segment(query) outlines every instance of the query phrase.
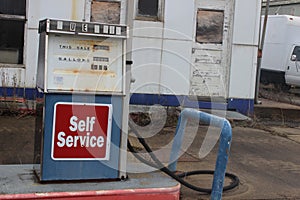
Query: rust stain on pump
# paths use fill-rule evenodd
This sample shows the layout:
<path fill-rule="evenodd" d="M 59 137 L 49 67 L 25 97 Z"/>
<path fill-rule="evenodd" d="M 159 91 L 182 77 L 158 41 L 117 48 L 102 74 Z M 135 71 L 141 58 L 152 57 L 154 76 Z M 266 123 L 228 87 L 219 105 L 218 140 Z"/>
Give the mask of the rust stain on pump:
<path fill-rule="evenodd" d="M 112 71 L 106 70 L 108 71 L 102 70 L 97 71 L 95 70 L 86 70 L 70 69 L 66 70 L 68 69 L 63 70 L 65 69 L 57 69 L 53 71 L 53 73 L 60 74 L 74 74 L 91 75 L 91 76 L 95 75 L 100 76 L 98 75 L 106 76 L 115 77 L 116 75 L 116 73 Z"/>
<path fill-rule="evenodd" d="M 77 20 L 77 0 L 72 0 L 72 8 L 71 19 L 73 20 Z"/>

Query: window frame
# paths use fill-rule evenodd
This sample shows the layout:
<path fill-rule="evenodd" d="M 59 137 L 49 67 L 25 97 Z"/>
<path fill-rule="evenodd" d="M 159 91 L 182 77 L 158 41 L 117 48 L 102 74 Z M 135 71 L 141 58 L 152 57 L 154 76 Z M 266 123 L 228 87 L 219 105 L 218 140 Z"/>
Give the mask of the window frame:
<path fill-rule="evenodd" d="M 26 21 L 27 21 L 26 18 L 27 7 L 25 4 L 25 14 L 23 15 L 4 14 L 0 14 L 0 22 L 1 20 L 14 21 L 19 21 L 24 23 L 23 30 L 23 34 L 22 55 L 20 56 L 24 57 L 22 59 L 22 63 L 4 63 L 0 62 L 0 68 L 25 68 L 25 44 L 26 32 L 25 34 L 26 27 L 25 29 Z M 26 3 L 27 5 L 27 0 Z"/>
<path fill-rule="evenodd" d="M 163 21 L 163 17 L 164 13 L 163 14 L 164 8 L 164 6 L 165 0 L 157 0 L 158 2 L 157 14 L 156 16 L 144 15 L 140 14 L 139 11 L 138 4 L 139 6 L 139 0 L 136 0 L 135 5 L 135 18 L 136 20 L 147 21 Z"/>
<path fill-rule="evenodd" d="M 290 60 L 291 61 L 295 61 L 292 59 L 293 55 L 296 55 L 296 59 L 295 62 L 299 62 L 300 60 L 300 56 L 298 57 L 295 51 L 296 51 L 296 48 L 298 52 L 298 48 L 300 52 L 300 46 L 296 46 L 298 45 L 294 46 Z"/>
<path fill-rule="evenodd" d="M 224 33 L 224 28 L 225 16 L 225 12 L 224 10 L 214 9 L 206 9 L 198 8 L 196 14 L 196 25 L 195 38 L 195 42 L 199 44 L 208 44 L 219 45 L 223 45 Z M 201 12 L 208 12 L 221 14 L 221 12 L 223 16 L 222 20 L 222 23 L 220 27 L 222 29 L 216 33 L 220 33 L 220 40 L 216 41 L 210 41 L 208 38 L 207 41 L 200 41 L 199 42 L 198 37 L 201 37 L 201 35 L 198 35 L 198 27 L 199 29 L 198 23 L 198 19 L 200 11 Z M 206 34 L 207 36 L 207 33 Z"/>

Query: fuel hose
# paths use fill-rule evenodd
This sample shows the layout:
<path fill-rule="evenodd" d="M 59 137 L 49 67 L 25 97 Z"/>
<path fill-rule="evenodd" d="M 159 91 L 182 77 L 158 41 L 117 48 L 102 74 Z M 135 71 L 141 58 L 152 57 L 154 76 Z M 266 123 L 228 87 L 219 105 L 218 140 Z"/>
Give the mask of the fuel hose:
<path fill-rule="evenodd" d="M 128 148 L 138 160 L 144 163 L 165 173 L 180 183 L 188 188 L 198 192 L 206 193 L 210 194 L 213 190 L 209 188 L 204 188 L 196 186 L 188 182 L 183 179 L 185 177 L 196 175 L 205 175 L 203 174 L 213 175 L 215 171 L 211 170 L 200 170 L 185 172 L 178 174 L 170 170 L 166 167 L 164 165 L 155 155 L 150 147 L 145 140 L 131 124 L 129 122 L 129 126 L 132 131 L 137 137 L 138 140 L 142 145 L 150 156 L 153 162 L 147 160 L 138 154 L 139 152 L 135 150 L 128 138 Z M 225 173 L 225 177 L 229 178 L 231 181 L 229 185 L 223 187 L 223 191 L 227 191 L 232 189 L 238 186 L 239 184 L 239 179 L 236 175 L 229 173 Z"/>

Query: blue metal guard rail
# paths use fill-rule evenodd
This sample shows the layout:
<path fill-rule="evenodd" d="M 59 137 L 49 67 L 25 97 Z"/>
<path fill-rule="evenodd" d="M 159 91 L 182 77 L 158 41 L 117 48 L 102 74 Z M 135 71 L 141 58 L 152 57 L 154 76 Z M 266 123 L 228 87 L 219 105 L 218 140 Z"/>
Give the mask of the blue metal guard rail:
<path fill-rule="evenodd" d="M 188 119 L 195 119 L 210 125 L 214 127 L 218 127 L 221 128 L 221 133 L 220 137 L 218 153 L 216 162 L 214 175 L 213 180 L 211 198 L 213 200 L 217 200 L 222 199 L 222 194 L 225 176 L 226 169 L 230 148 L 232 137 L 232 129 L 229 121 L 223 118 L 193 109 L 185 108 L 181 113 L 178 121 L 174 140 L 170 157 L 170 163 L 168 167 L 171 171 L 176 171 L 176 168 L 180 150 L 186 126 Z"/>

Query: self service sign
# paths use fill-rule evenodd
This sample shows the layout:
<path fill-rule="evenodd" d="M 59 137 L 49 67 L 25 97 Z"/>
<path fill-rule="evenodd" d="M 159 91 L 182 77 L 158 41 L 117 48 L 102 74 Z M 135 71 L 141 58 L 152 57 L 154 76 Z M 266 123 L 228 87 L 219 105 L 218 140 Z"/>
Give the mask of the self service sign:
<path fill-rule="evenodd" d="M 60 102 L 55 104 L 54 113 L 52 141 L 52 156 L 53 160 L 108 160 L 110 151 L 111 126 L 112 122 L 112 105 L 98 104 L 91 104 Z"/>

